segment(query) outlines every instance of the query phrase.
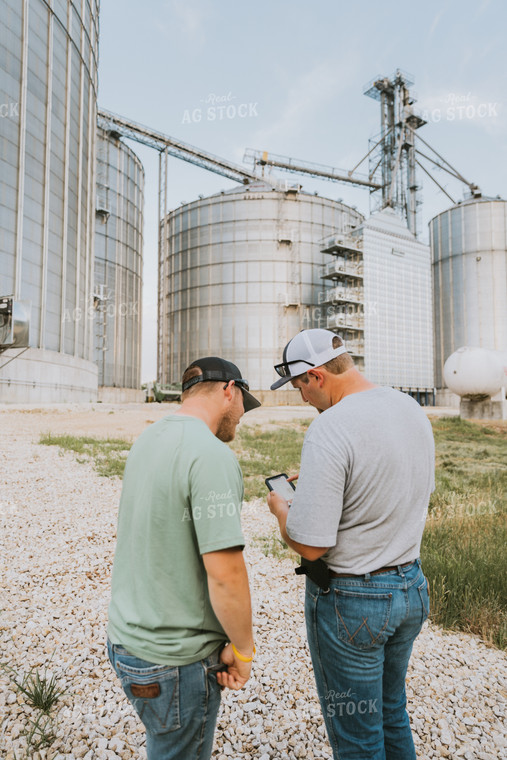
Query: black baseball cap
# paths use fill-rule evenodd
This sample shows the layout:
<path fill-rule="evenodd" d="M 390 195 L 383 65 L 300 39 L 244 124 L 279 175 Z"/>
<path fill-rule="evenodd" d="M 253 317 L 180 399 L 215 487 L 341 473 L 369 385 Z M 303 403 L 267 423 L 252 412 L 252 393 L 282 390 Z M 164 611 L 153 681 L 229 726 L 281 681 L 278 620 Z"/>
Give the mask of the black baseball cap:
<path fill-rule="evenodd" d="M 247 380 L 242 377 L 239 368 L 233 363 L 218 357 L 205 357 L 192 362 L 185 371 L 193 367 L 197 367 L 201 370 L 202 374 L 192 378 L 182 385 L 182 392 L 200 382 L 208 381 L 227 382 L 233 381 L 242 390 L 245 413 L 260 406 L 261 402 L 256 399 L 249 391 L 249 385 Z"/>

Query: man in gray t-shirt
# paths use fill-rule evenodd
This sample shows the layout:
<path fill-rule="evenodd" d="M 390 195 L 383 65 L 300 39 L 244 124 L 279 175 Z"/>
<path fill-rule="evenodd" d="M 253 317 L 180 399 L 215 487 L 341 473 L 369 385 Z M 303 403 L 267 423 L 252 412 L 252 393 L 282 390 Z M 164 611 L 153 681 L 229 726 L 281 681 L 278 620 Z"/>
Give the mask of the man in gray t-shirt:
<path fill-rule="evenodd" d="M 404 393 L 373 385 L 356 368 L 341 339 L 329 330 L 303 330 L 284 348 L 283 362 L 275 367 L 281 378 L 271 386 L 273 390 L 289 381 L 321 414 L 312 423 L 305 437 L 297 488 L 290 509 L 285 499 L 271 491 L 268 500 L 270 511 L 277 517 L 283 539 L 305 559 L 302 569 L 308 572 L 305 608 L 308 638 L 321 706 L 334 756 L 343 760 L 359 759 L 414 760 L 416 756 L 406 708 L 405 679 L 413 642 L 429 612 L 428 588 L 418 558 L 430 494 L 434 487 L 434 444 L 430 422 L 417 403 Z"/>

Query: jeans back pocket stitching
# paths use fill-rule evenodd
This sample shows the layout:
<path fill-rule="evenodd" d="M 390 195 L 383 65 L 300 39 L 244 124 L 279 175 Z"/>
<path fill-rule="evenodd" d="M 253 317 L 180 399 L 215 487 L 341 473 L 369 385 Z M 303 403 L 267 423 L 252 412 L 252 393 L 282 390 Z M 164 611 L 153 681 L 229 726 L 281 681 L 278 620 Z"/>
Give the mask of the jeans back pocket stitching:
<path fill-rule="evenodd" d="M 167 719 L 173 709 L 173 703 L 175 703 L 174 716 L 175 714 L 175 726 L 169 731 L 177 730 L 181 727 L 179 705 L 179 674 L 177 671 L 174 680 L 174 685 L 172 693 L 165 715 L 161 718 L 153 707 L 150 699 L 145 699 L 137 697 L 130 697 L 132 703 L 138 713 L 142 721 L 145 712 L 149 712 L 158 725 L 160 729 L 166 729 L 167 725 Z M 126 686 L 131 686 L 131 682 L 124 683 L 121 678 L 123 689 Z M 161 695 L 155 699 L 160 699 Z"/>
<path fill-rule="evenodd" d="M 386 629 L 389 621 L 392 599 L 392 593 L 388 593 L 388 607 L 384 624 L 376 637 L 374 637 L 367 623 L 368 618 L 363 618 L 363 622 L 358 627 L 355 632 L 351 635 L 340 612 L 340 610 L 335 606 L 336 611 L 340 619 L 349 639 L 349 643 L 354 644 L 354 639 L 364 626 L 369 633 L 371 641 L 370 645 L 375 644 L 380 638 L 382 634 Z M 337 588 L 336 591 L 338 592 L 337 596 L 339 596 L 339 592 Z"/>
<path fill-rule="evenodd" d="M 367 629 L 370 635 L 371 639 L 371 643 L 374 644 L 380 639 L 381 635 L 385 630 L 387 627 L 389 621 L 390 603 L 389 606 L 389 612 L 388 610 L 387 618 L 383 626 L 376 637 L 373 637 L 373 635 L 368 626 L 366 622 L 367 618 L 364 622 Z"/>
<path fill-rule="evenodd" d="M 150 701 L 146 699 L 137 700 L 143 702 L 143 708 L 139 712 L 141 719 L 145 711 L 150 711 L 153 719 L 159 724 L 160 728 L 165 729 L 167 725 L 167 719 L 173 709 L 173 703 L 177 695 L 173 693 L 165 714 L 162 718 L 159 716 L 156 710 L 154 710 Z M 175 709 L 176 719 L 176 723 L 179 724 L 179 709 Z"/>
<path fill-rule="evenodd" d="M 359 633 L 361 629 L 362 629 L 364 625 L 370 634 L 370 638 L 372 638 L 371 632 L 367 624 L 367 618 L 363 618 L 363 621 L 352 635 L 351 635 L 339 610 L 337 609 L 337 613 L 340 619 L 349 639 L 349 643 L 354 643 L 355 636 Z M 373 644 L 373 639 L 372 642 Z"/>

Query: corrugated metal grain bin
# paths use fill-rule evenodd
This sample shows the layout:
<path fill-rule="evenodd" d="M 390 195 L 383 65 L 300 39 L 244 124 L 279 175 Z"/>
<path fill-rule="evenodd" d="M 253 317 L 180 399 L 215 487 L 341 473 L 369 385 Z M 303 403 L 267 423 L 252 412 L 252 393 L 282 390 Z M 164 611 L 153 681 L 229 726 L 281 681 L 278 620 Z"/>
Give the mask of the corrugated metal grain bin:
<path fill-rule="evenodd" d="M 289 339 L 301 328 L 325 326 L 325 318 L 317 302 L 321 287 L 320 270 L 325 261 L 321 241 L 336 230 L 340 231 L 360 224 L 363 218 L 358 212 L 342 203 L 291 189 L 287 191 L 273 190 L 260 183 L 247 189 L 238 188 L 187 204 L 169 213 L 161 227 L 167 248 L 159 272 L 159 306 L 158 375 L 163 383 L 178 381 L 184 368 L 198 356 L 219 355 L 236 362 L 254 390 L 267 390 L 276 377 L 272 366 L 280 361 L 283 348 Z"/>
<path fill-rule="evenodd" d="M 99 129 L 97 147 L 97 190 L 95 244 L 95 318 L 94 331 L 95 359 L 99 369 L 98 386 L 131 389 L 140 388 L 141 352 L 141 304 L 142 296 L 144 169 L 136 154 L 115 135 Z"/>
<path fill-rule="evenodd" d="M 0 153 L 0 293 L 31 302 L 30 349 L 0 370 L 0 401 L 53 401 L 94 400 L 97 392 L 97 370 L 93 362 L 92 334 L 93 316 L 92 294 L 94 207 L 94 150 L 96 127 L 97 64 L 98 46 L 98 2 L 86 0 L 77 4 L 61 0 L 49 4 L 41 0 L 2 0 L 2 24 L 9 32 L 3 36 L 0 63 L 0 103 L 2 107 L 2 145 Z M 16 355 L 12 349 L 2 356 Z"/>
<path fill-rule="evenodd" d="M 435 344 L 435 376 L 437 389 L 444 386 L 443 367 L 446 360 L 454 351 L 463 346 L 475 347 L 503 351 L 507 350 L 507 203 L 501 199 L 483 199 L 463 202 L 436 216 L 430 223 L 430 237 L 433 265 Z"/>

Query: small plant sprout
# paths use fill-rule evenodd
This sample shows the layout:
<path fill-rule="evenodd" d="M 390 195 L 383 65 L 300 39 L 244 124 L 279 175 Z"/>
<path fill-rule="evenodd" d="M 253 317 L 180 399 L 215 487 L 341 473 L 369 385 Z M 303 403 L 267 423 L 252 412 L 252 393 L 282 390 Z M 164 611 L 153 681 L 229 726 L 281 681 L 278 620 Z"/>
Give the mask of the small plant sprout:
<path fill-rule="evenodd" d="M 45 667 L 42 676 L 38 669 L 32 668 L 19 682 L 17 673 L 10 667 L 4 666 L 12 682 L 16 687 L 19 692 L 23 694 L 27 703 L 32 707 L 39 710 L 45 715 L 49 715 L 51 710 L 62 696 L 66 693 L 67 689 L 63 688 L 59 685 L 59 678 L 55 673 L 49 677 Z"/>

